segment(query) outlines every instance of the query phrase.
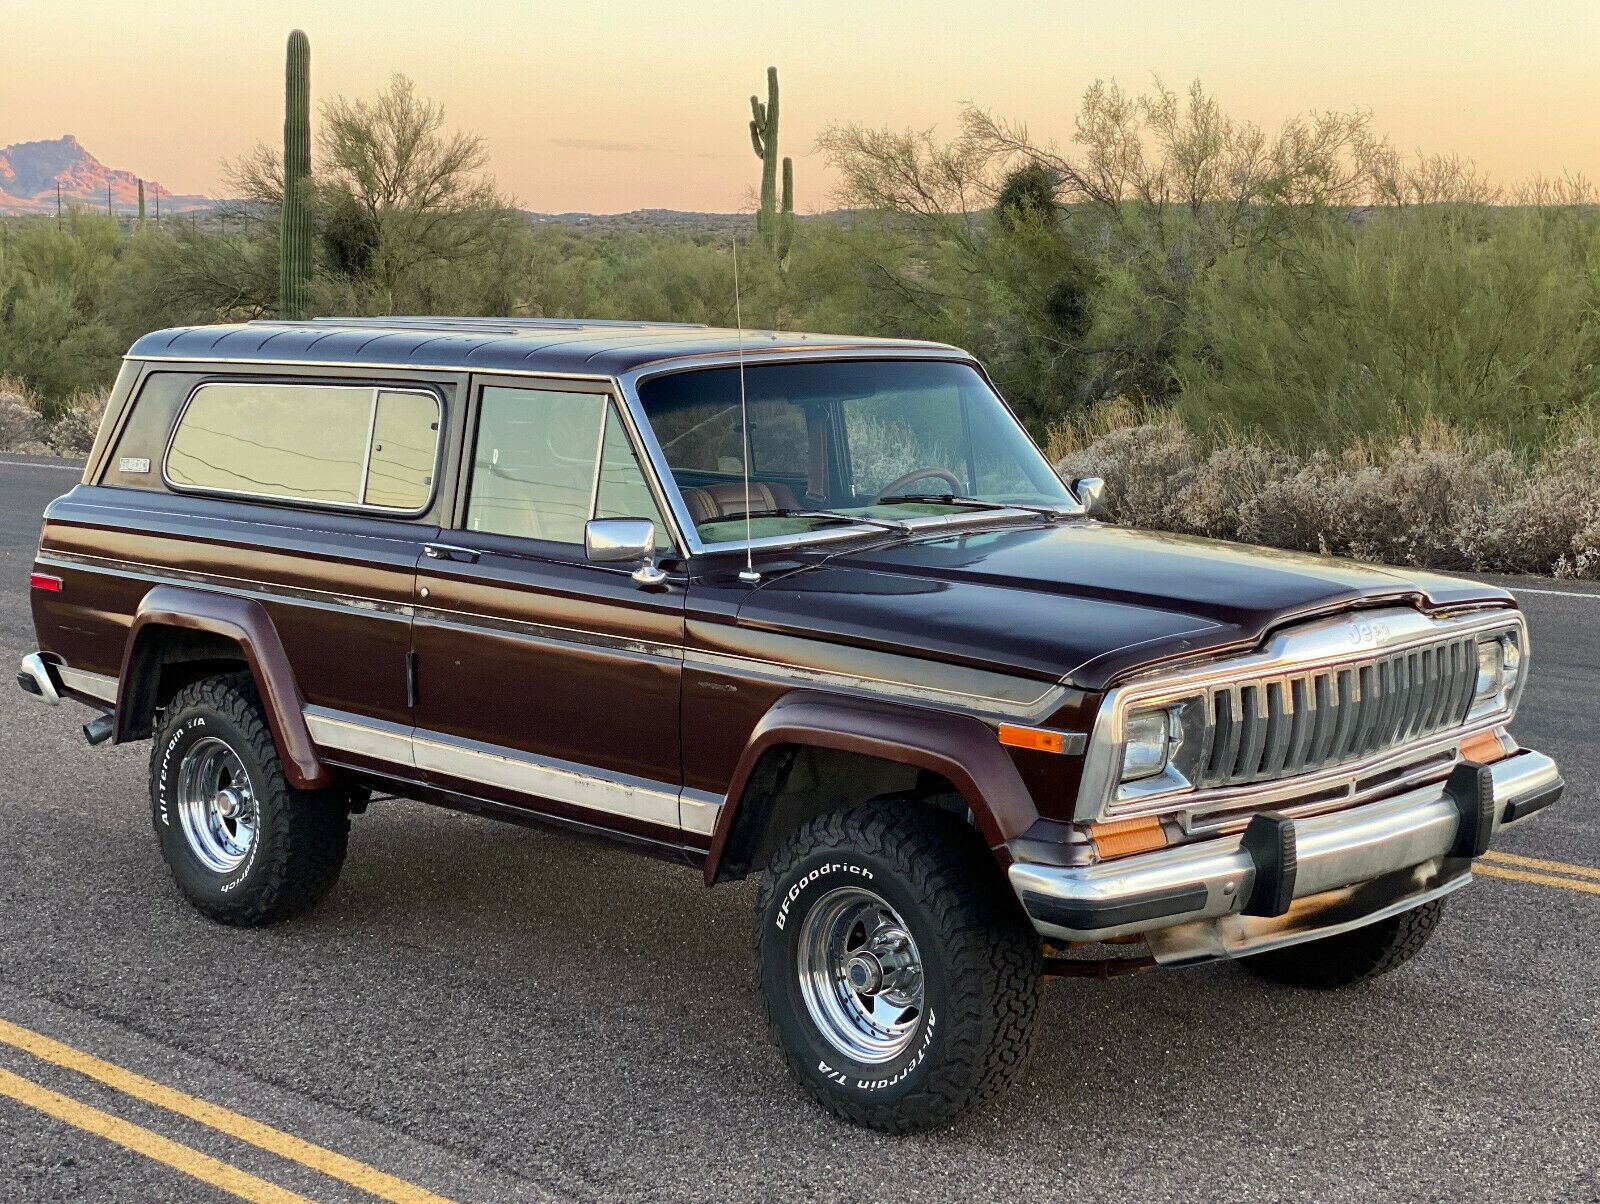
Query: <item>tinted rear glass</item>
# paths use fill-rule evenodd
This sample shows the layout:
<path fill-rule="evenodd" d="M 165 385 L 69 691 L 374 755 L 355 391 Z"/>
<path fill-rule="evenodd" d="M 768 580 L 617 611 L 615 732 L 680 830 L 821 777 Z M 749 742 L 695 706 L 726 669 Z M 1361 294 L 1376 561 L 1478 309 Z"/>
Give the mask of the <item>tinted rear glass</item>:
<path fill-rule="evenodd" d="M 431 494 L 439 425 L 439 405 L 433 395 L 353 386 L 223 382 L 199 386 L 182 413 L 165 464 L 167 480 L 176 486 L 279 499 L 404 511 L 422 510 Z"/>

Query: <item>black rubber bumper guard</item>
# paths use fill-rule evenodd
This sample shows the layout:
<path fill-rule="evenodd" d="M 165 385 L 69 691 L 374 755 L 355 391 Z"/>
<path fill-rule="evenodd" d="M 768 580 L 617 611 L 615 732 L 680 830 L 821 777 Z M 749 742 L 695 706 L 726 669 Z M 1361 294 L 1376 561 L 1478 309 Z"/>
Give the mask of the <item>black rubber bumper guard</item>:
<path fill-rule="evenodd" d="M 1487 765 L 1464 761 L 1453 769 L 1445 785 L 1445 792 L 1455 805 L 1460 817 L 1457 834 L 1448 855 L 1455 858 L 1474 859 L 1485 853 L 1498 826 L 1519 820 L 1556 802 L 1564 787 L 1560 781 L 1537 795 L 1506 803 L 1502 812 L 1497 804 L 1492 769 Z M 1286 914 L 1295 897 L 1297 862 L 1295 822 L 1283 814 L 1268 812 L 1254 815 L 1240 842 L 1255 866 L 1254 884 L 1241 914 L 1274 918 Z"/>

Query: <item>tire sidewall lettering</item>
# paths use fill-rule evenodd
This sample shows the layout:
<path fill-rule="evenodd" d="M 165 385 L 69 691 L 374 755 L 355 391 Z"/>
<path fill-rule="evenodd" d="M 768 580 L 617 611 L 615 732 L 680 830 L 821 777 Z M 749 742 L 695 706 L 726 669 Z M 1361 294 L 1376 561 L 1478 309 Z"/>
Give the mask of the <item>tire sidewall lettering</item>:
<path fill-rule="evenodd" d="M 939 1012 L 943 958 L 928 938 L 916 932 L 928 977 L 925 988 L 931 992 L 914 1044 L 895 1061 L 882 1065 L 859 1064 L 831 1046 L 816 1028 L 799 993 L 793 969 L 801 923 L 812 905 L 833 887 L 872 884 L 872 889 L 899 912 L 907 924 L 920 929 L 917 904 L 891 873 L 865 862 L 859 855 L 830 853 L 800 868 L 781 892 L 770 911 L 767 930 L 781 951 L 772 969 L 783 978 L 784 1010 L 805 1035 L 805 1044 L 814 1051 L 801 1065 L 807 1072 L 826 1081 L 832 1089 L 866 1097 L 893 1097 L 913 1090 L 938 1059 L 943 1034 Z M 769 991 L 780 984 L 770 983 Z"/>
<path fill-rule="evenodd" d="M 932 1044 L 937 1026 L 937 1011 L 931 1008 L 925 1013 L 921 1038 L 913 1055 L 907 1063 L 890 1076 L 871 1079 L 856 1077 L 833 1066 L 825 1059 L 819 1059 L 818 1071 L 835 1084 L 865 1092 L 875 1092 L 894 1087 L 908 1080 L 925 1059 Z"/>
<path fill-rule="evenodd" d="M 874 880 L 874 872 L 856 862 L 840 862 L 827 862 L 807 872 L 785 892 L 774 920 L 775 927 L 780 931 L 785 930 L 793 906 L 808 888 L 830 873 L 841 873 L 865 881 Z"/>
<path fill-rule="evenodd" d="M 196 885 L 225 897 L 244 885 L 252 874 L 262 842 L 260 824 L 243 863 L 224 877 L 205 867 L 194 854 L 176 816 L 176 804 L 172 796 L 177 771 L 185 747 L 200 735 L 210 735 L 222 740 L 239 755 L 251 779 L 252 791 L 261 807 L 262 797 L 258 780 L 245 745 L 231 729 L 231 725 L 220 722 L 216 715 L 190 714 L 172 727 L 164 737 L 156 782 L 156 819 L 161 828 L 163 844 L 169 844 L 183 862 L 187 872 L 200 880 Z"/>
<path fill-rule="evenodd" d="M 174 768 L 174 754 L 187 735 L 207 725 L 207 716 L 197 715 L 185 719 L 175 727 L 167 737 L 163 748 L 158 776 L 158 806 L 159 820 L 164 827 L 171 827 L 171 807 L 169 803 L 169 790 L 171 775 Z"/>

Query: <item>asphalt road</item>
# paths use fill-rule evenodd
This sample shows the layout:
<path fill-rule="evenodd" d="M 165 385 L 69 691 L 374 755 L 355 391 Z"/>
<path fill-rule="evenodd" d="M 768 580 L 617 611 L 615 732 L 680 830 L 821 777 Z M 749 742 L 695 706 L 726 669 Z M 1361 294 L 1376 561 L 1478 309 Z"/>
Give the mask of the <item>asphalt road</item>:
<path fill-rule="evenodd" d="M 272 930 L 239 932 L 203 921 L 172 890 L 149 831 L 142 745 L 89 750 L 78 734 L 80 707 L 47 708 L 0 688 L 0 1200 L 226 1200 L 219 1173 L 247 1198 L 374 1199 L 545 1200 L 1199 1201 L 1204 1200 L 1600 1200 L 1600 822 L 1600 766 L 1591 749 L 1600 674 L 1600 587 L 1513 580 L 1531 618 L 1535 666 L 1517 735 L 1561 759 L 1570 787 L 1564 804 L 1508 839 L 1511 853 L 1454 900 L 1430 949 L 1403 971 L 1348 993 L 1320 997 L 1262 985 L 1231 966 L 1154 973 L 1105 984 L 1076 980 L 1050 983 L 1026 1080 L 995 1105 L 945 1132 L 899 1140 L 854 1130 L 822 1115 L 788 1082 L 767 1042 L 749 972 L 749 885 L 706 891 L 695 874 L 609 846 L 393 802 L 357 819 L 341 884 L 314 915 Z M 25 580 L 43 504 L 73 483 L 70 471 L 0 459 L 0 665 L 31 649 Z"/>

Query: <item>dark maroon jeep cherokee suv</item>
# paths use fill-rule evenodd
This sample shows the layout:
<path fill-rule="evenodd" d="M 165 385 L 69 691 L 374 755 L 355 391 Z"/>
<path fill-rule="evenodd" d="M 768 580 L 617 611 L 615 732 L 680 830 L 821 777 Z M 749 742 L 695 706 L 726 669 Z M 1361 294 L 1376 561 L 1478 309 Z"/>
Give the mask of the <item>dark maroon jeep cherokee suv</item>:
<path fill-rule="evenodd" d="M 999 1091 L 1024 1064 L 1041 978 L 1237 958 L 1266 979 L 1337 988 L 1394 968 L 1417 951 L 1497 833 L 1557 799 L 1563 783 L 1551 759 L 1518 746 L 1508 731 L 1528 669 L 1526 625 L 1508 594 L 1477 583 L 1104 526 L 1094 519 L 1100 481 L 1061 482 L 968 354 L 942 345 L 636 323 L 455 319 L 343 319 L 170 330 L 143 337 L 128 355 L 81 483 L 48 507 L 31 587 L 39 646 L 18 675 L 26 692 L 91 705 L 90 742 L 150 739 L 153 828 L 177 886 L 206 916 L 240 926 L 275 921 L 315 904 L 338 877 L 350 821 L 376 792 L 619 838 L 703 870 L 707 885 L 759 874 L 755 968 L 773 1037 L 798 1082 L 834 1114 L 892 1132 L 938 1124 Z"/>

